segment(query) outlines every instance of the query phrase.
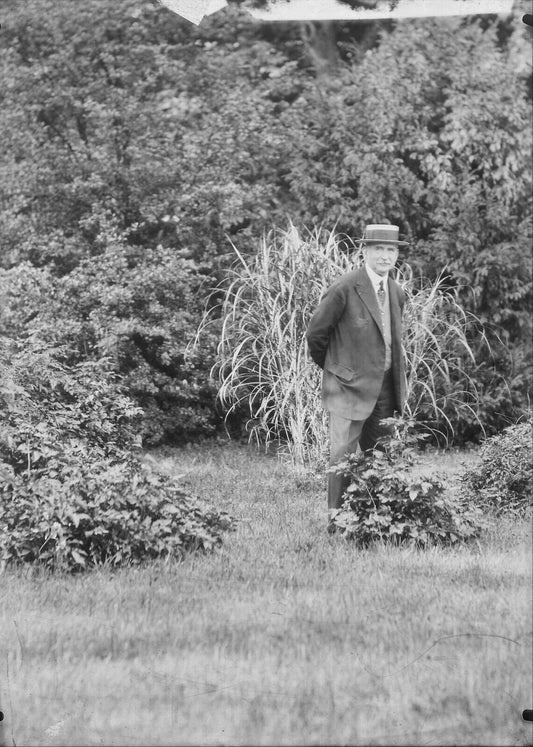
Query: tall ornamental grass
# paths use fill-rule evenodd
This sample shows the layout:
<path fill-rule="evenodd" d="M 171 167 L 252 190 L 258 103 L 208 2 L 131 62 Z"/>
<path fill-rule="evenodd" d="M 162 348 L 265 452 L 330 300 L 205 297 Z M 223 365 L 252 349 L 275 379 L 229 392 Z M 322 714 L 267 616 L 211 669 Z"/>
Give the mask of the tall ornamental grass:
<path fill-rule="evenodd" d="M 423 277 L 414 277 L 410 266 L 405 264 L 400 267 L 396 278 L 406 293 L 406 301 L 403 314 L 402 333 L 407 377 L 406 398 L 403 417 L 423 422 L 437 437 L 446 441 L 453 440 L 456 423 L 465 418 L 476 421 L 484 433 L 484 428 L 479 416 L 480 393 L 476 384 L 475 373 L 480 352 L 490 356 L 490 347 L 480 322 L 476 316 L 462 307 L 457 298 L 457 289 L 448 287 L 448 279 L 443 269 L 433 281 Z M 470 341 L 475 341 L 476 354 Z"/>
<path fill-rule="evenodd" d="M 321 372 L 308 355 L 305 333 L 310 318 L 326 289 L 341 275 L 362 262 L 361 254 L 347 238 L 321 228 L 301 232 L 292 224 L 285 230 L 275 229 L 262 237 L 254 254 L 246 257 L 235 248 L 236 261 L 228 276 L 221 301 L 207 312 L 197 335 L 197 340 L 220 313 L 221 329 L 216 362 L 211 373 L 218 383 L 218 397 L 228 413 L 245 408 L 248 413 L 250 438 L 266 444 L 276 440 L 285 443 L 294 465 L 316 464 L 324 461 L 327 444 L 327 419 L 321 405 Z M 443 274 L 432 282 L 413 279 L 409 266 L 404 266 L 397 277 L 408 295 L 404 315 L 404 337 L 407 372 L 407 393 L 406 416 L 433 420 L 433 426 L 448 434 L 453 432 L 453 421 L 466 408 L 470 414 L 476 412 L 478 398 L 474 383 L 467 370 L 475 359 L 466 335 L 474 320 L 459 305 L 453 292 L 446 289 Z"/>

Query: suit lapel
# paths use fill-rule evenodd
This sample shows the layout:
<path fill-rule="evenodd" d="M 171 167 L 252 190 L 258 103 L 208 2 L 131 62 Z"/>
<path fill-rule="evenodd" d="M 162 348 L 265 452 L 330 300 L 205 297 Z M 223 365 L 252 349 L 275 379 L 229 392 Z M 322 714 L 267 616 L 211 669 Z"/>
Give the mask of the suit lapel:
<path fill-rule="evenodd" d="M 378 301 L 371 281 L 365 268 L 361 267 L 357 274 L 355 283 L 356 289 L 361 299 L 367 308 L 372 317 L 376 323 L 383 337 L 383 326 L 381 316 L 381 312 L 378 305 Z M 390 296 L 390 283 L 389 285 L 389 298 Z"/>
<path fill-rule="evenodd" d="M 388 283 L 388 287 L 392 320 L 399 321 L 401 318 L 401 312 L 398 293 L 397 286 L 389 274 Z"/>

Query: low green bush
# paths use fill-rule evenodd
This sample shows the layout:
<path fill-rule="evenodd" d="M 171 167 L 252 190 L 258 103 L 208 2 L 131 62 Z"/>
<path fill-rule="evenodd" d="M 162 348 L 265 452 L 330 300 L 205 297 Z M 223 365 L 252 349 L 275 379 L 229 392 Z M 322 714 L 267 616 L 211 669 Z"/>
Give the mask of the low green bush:
<path fill-rule="evenodd" d="M 533 506 L 533 464 L 532 453 L 533 441 L 532 437 L 533 415 L 530 413 L 527 419 L 510 426 L 501 433 L 490 438 L 483 444 L 480 451 L 481 461 L 480 465 L 464 473 L 462 481 L 473 502 L 481 507 L 498 513 L 509 512 L 524 513 Z"/>
<path fill-rule="evenodd" d="M 134 564 L 153 558 L 180 558 L 190 550 L 211 550 L 222 541 L 223 532 L 233 526 L 233 519 L 227 514 L 206 508 L 200 501 L 178 487 L 169 477 L 154 473 L 132 456 L 118 461 L 110 459 L 76 460 L 72 466 L 63 465 L 62 469 L 29 476 L 25 473 L 16 475 L 14 470 L 2 464 L 2 489 L 0 493 L 0 558 L 3 563 L 36 563 L 54 570 L 79 571 L 108 562 L 113 565 Z"/>
<path fill-rule="evenodd" d="M 225 513 L 212 510 L 178 486 L 172 478 L 153 473 L 142 463 L 138 430 L 142 411 L 124 394 L 121 383 L 109 369 L 105 359 L 68 366 L 63 363 L 69 352 L 62 348 L 50 349 L 39 339 L 30 337 L 24 340 L 0 339 L 0 559 L 3 564 L 31 562 L 53 569 L 77 571 L 107 562 L 114 564 L 135 563 L 155 557 L 177 557 L 190 550 L 211 549 L 221 541 L 223 531 L 233 526 L 233 519 Z"/>
<path fill-rule="evenodd" d="M 424 438 L 424 434 L 414 434 L 415 421 L 389 418 L 387 422 L 392 430 L 390 435 L 380 440 L 378 447 L 371 452 L 360 452 L 348 455 L 346 459 L 331 469 L 350 478 L 342 507 L 331 514 L 329 531 L 338 531 L 347 539 L 352 539 L 364 546 L 376 541 L 407 544 L 424 547 L 436 544 L 453 544 L 476 537 L 481 529 L 480 511 L 466 507 L 455 492 L 439 474 L 426 475 L 413 473 L 417 441 Z"/>

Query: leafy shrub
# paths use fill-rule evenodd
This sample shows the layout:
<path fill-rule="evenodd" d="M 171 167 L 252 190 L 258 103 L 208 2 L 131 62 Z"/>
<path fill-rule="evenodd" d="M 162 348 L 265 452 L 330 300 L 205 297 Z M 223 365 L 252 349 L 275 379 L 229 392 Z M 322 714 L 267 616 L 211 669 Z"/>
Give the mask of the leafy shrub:
<path fill-rule="evenodd" d="M 39 312 L 50 300 L 54 293 L 54 281 L 48 268 L 36 267 L 29 262 L 23 261 L 8 271 L 3 270 L 0 266 L 0 295 L 2 302 L 0 309 L 0 334 L 9 337 L 18 337 L 25 334 L 27 325 L 38 316 Z"/>
<path fill-rule="evenodd" d="M 0 559 L 5 563 L 37 563 L 51 569 L 78 571 L 107 562 L 113 565 L 138 563 L 151 558 L 181 558 L 185 552 L 193 550 L 210 550 L 221 542 L 223 532 L 234 525 L 230 515 L 204 507 L 198 500 L 178 487 L 169 477 L 153 473 L 136 458 L 124 456 L 119 460 L 99 458 L 90 455 L 88 460 L 77 460 L 71 465 L 63 463 L 58 471 L 56 460 L 51 460 L 50 469 L 32 474 L 22 473 L 17 475 L 13 469 L 2 465 L 2 488 L 0 494 Z"/>
<path fill-rule="evenodd" d="M 348 539 L 353 539 L 364 546 L 375 541 L 411 544 L 424 547 L 434 544 L 452 544 L 475 537 L 480 532 L 479 511 L 468 509 L 451 491 L 447 491 L 443 478 L 437 474 L 427 475 L 412 474 L 416 442 L 423 436 L 413 434 L 414 420 L 403 421 L 390 418 L 385 421 L 394 428 L 392 434 L 382 439 L 377 448 L 368 453 L 360 452 L 350 455 L 342 462 L 330 469 L 350 478 L 343 507 L 331 513 L 330 525 Z"/>
<path fill-rule="evenodd" d="M 160 556 L 176 557 L 187 550 L 211 548 L 220 542 L 222 531 L 232 526 L 231 517 L 211 510 L 174 484 L 171 478 L 150 473 L 141 462 L 139 428 L 141 411 L 125 394 L 115 374 L 106 368 L 106 359 L 66 366 L 63 359 L 70 354 L 63 348 L 49 349 L 42 340 L 30 337 L 25 340 L 0 339 L 0 409 L 3 415 L 0 430 L 0 557 L 4 563 L 35 562 L 51 568 L 78 570 L 104 562 L 127 563 Z"/>
<path fill-rule="evenodd" d="M 16 473 L 48 469 L 52 459 L 60 459 L 66 463 L 70 458 L 79 459 L 90 452 L 105 458 L 124 453 L 141 445 L 138 433 L 141 411 L 126 395 L 116 375 L 111 371 L 107 360 L 81 362 L 69 367 L 63 361 L 70 353 L 63 347 L 48 348 L 45 342 L 36 337 L 16 340 L 0 336 L 0 406 L 3 414 L 0 429 L 0 459 L 12 466 Z"/>
<path fill-rule="evenodd" d="M 488 439 L 482 446 L 480 452 L 481 464 L 465 473 L 462 479 L 473 500 L 478 504 L 499 513 L 512 511 L 523 514 L 527 509 L 533 507 L 533 467 L 532 452 L 533 442 L 532 438 L 533 418 L 530 412 L 528 418 L 505 429 L 502 433 Z"/>
<path fill-rule="evenodd" d="M 208 381 L 208 373 L 213 361 L 216 341 L 207 334 L 196 354 L 185 360 L 185 348 L 197 329 L 199 313 L 197 299 L 202 296 L 202 287 L 212 280 L 197 263 L 171 248 L 142 248 L 129 246 L 110 237 L 109 246 L 98 255 L 83 259 L 69 274 L 59 278 L 26 263 L 8 270 L 0 270 L 0 291 L 4 292 L 5 304 L 0 315 L 0 326 L 9 335 L 17 335 L 30 330 L 49 345 L 68 347 L 68 364 L 106 359 L 108 367 L 121 376 L 124 391 L 143 409 L 139 427 L 145 443 L 178 442 L 212 434 L 222 419 L 215 406 L 215 391 Z"/>

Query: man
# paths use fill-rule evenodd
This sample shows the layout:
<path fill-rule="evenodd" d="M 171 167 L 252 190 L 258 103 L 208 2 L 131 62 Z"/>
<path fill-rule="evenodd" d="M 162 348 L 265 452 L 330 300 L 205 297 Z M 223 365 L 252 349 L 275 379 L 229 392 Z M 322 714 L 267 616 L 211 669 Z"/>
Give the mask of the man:
<path fill-rule="evenodd" d="M 364 266 L 345 274 L 328 289 L 311 319 L 306 333 L 311 358 L 323 369 L 322 398 L 324 408 L 329 411 L 330 466 L 340 462 L 345 454 L 355 452 L 358 444 L 362 450 L 372 449 L 385 431 L 378 421 L 402 410 L 405 394 L 405 378 L 401 339 L 401 315 L 405 298 L 402 289 L 389 275 L 398 259 L 399 247 L 409 243 L 399 240 L 399 226 L 387 224 L 367 224 L 363 238 Z M 341 507 L 346 486 L 346 477 L 328 473 L 328 507 L 330 511 Z"/>

